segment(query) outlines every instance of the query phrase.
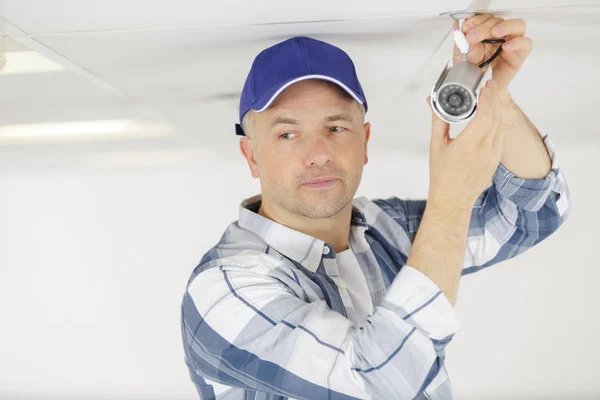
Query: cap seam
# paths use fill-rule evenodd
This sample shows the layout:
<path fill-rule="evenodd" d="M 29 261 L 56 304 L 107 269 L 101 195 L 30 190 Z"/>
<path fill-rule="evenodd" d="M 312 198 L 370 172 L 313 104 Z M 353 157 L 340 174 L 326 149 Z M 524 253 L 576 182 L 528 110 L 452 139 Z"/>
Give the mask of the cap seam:
<path fill-rule="evenodd" d="M 310 66 L 308 60 L 307 51 L 303 42 L 302 39 L 298 39 L 298 41 L 303 52 L 304 59 L 307 73 L 310 72 Z"/>

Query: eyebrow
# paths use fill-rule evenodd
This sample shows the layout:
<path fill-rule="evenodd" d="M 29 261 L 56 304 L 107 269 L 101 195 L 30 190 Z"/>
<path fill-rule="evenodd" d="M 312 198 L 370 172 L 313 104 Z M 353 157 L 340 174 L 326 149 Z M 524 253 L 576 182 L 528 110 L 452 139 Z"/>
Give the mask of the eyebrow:
<path fill-rule="evenodd" d="M 300 125 L 299 121 L 292 118 L 284 117 L 278 117 L 270 123 L 269 128 L 270 129 L 280 124 L 285 124 Z M 335 114 L 330 116 L 325 117 L 323 121 L 325 122 L 342 121 L 346 121 L 352 123 L 353 119 L 346 114 Z"/>

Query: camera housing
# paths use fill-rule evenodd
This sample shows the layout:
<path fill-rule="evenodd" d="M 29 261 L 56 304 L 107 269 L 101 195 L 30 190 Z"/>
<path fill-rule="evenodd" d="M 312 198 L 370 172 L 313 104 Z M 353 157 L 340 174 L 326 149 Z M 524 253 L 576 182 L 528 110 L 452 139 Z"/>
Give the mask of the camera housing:
<path fill-rule="evenodd" d="M 439 118 L 449 123 L 461 123 L 470 119 L 476 111 L 480 86 L 485 72 L 479 66 L 466 61 L 463 61 L 451 66 L 449 61 L 442 72 L 436 83 L 432 88 L 431 97 L 432 108 Z"/>

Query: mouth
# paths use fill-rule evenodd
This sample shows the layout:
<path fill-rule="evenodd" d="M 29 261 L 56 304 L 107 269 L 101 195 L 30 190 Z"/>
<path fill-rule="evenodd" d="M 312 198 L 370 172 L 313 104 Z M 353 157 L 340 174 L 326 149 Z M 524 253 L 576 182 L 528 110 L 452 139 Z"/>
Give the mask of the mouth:
<path fill-rule="evenodd" d="M 324 189 L 332 187 L 338 182 L 338 179 L 334 178 L 318 178 L 304 184 L 303 185 L 303 186 L 315 189 Z"/>

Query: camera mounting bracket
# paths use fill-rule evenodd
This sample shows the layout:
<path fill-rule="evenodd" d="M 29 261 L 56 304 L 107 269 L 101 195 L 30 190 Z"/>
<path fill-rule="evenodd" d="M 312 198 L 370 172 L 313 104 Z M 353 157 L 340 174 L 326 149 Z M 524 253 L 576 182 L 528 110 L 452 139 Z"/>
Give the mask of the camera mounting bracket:
<path fill-rule="evenodd" d="M 468 53 L 470 49 L 470 45 L 465 35 L 462 31 L 463 23 L 468 19 L 477 14 L 473 11 L 464 10 L 462 11 L 454 11 L 446 12 L 439 14 L 442 16 L 449 16 L 456 21 L 458 21 L 458 29 L 454 31 L 454 40 L 461 54 L 462 61 L 466 61 Z"/>

